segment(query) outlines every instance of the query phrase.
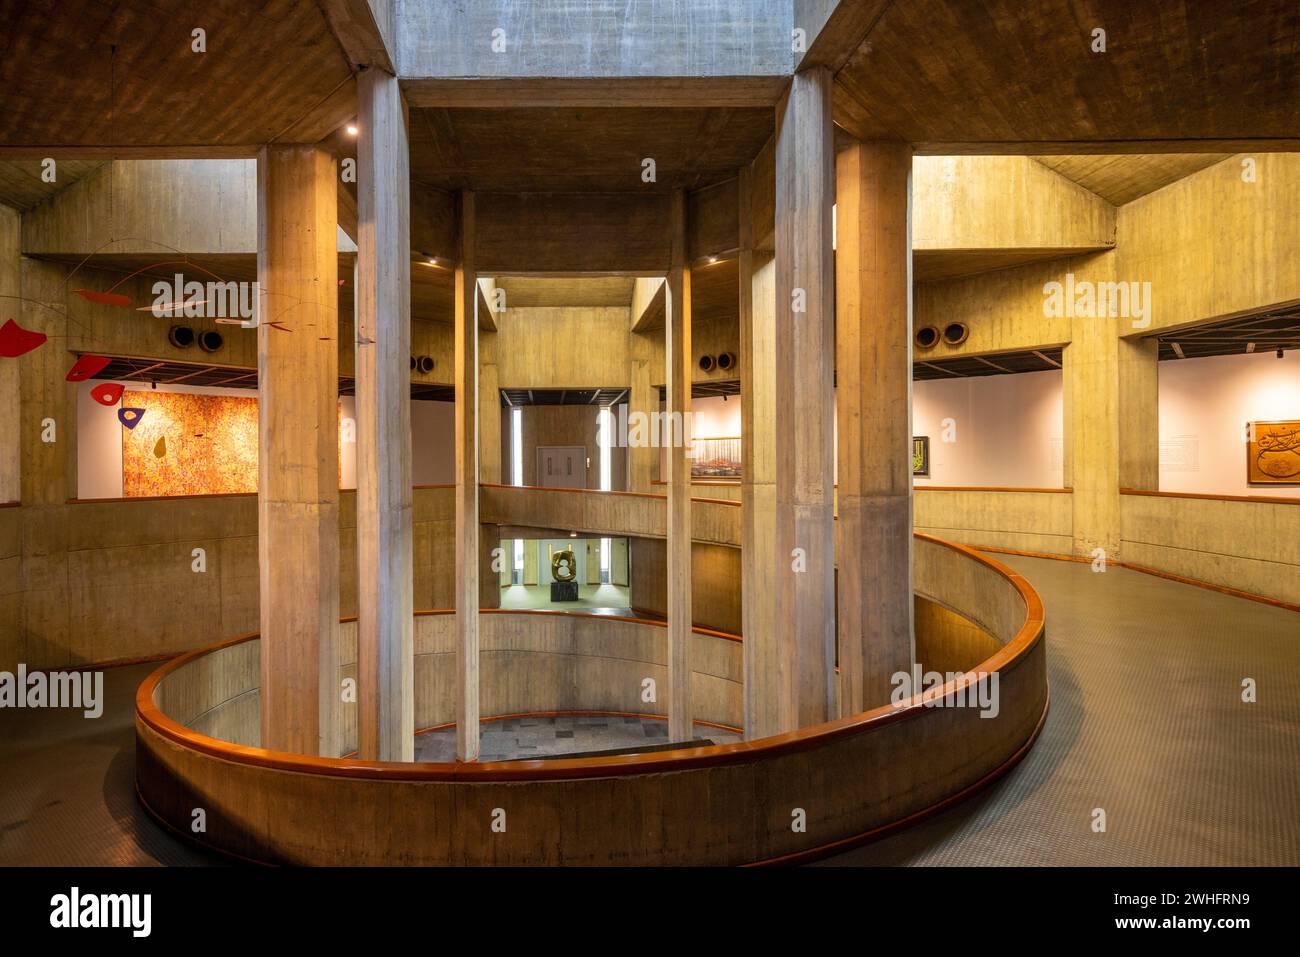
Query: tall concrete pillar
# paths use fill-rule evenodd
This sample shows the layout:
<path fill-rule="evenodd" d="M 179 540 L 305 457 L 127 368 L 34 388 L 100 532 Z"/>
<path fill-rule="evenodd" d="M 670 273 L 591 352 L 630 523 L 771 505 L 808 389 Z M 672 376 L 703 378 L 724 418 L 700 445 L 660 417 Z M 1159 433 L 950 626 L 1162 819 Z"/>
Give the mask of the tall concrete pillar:
<path fill-rule="evenodd" d="M 18 288 L 13 294 L 22 298 L 5 301 L 14 308 L 10 314 L 22 328 L 47 335 L 46 343 L 17 359 L 0 359 L 0 364 L 13 367 L 19 390 L 18 481 L 21 503 L 21 619 L 18 630 L 18 660 L 32 667 L 63 667 L 75 663 L 72 654 L 69 569 L 70 511 L 65 501 L 76 494 L 76 385 L 64 380 L 74 358 L 69 351 L 71 309 L 87 312 L 114 308 L 87 304 L 67 288 L 67 267 L 23 257 L 18 263 Z"/>
<path fill-rule="evenodd" d="M 840 715 L 855 714 L 888 702 L 891 692 L 891 674 L 910 671 L 915 658 L 913 629 L 912 554 L 911 386 L 912 300 L 910 214 L 911 149 L 908 144 L 889 142 L 856 143 L 837 155 L 836 345 L 838 433 L 838 630 Z"/>
<path fill-rule="evenodd" d="M 639 413 L 645 417 L 643 421 L 656 422 L 660 407 L 658 390 L 652 380 L 652 369 L 656 364 L 657 356 L 664 347 L 662 329 L 647 333 L 630 333 L 630 363 L 631 377 L 628 405 L 629 422 Z M 656 490 L 654 482 L 659 472 L 659 449 L 643 444 L 626 449 L 629 466 L 629 490 L 650 493 Z"/>
<path fill-rule="evenodd" d="M 754 249 L 751 170 L 745 168 L 739 174 L 739 297 L 742 447 L 741 527 L 744 730 L 746 739 L 766 737 L 787 729 L 781 719 L 782 682 L 781 644 L 783 637 L 776 628 L 777 591 L 784 578 L 776 545 L 776 336 L 775 263 L 771 253 Z"/>
<path fill-rule="evenodd" d="M 1071 320 L 1071 341 L 1063 353 L 1065 440 L 1065 484 L 1073 489 L 1074 552 L 1083 558 L 1122 560 L 1122 488 L 1158 489 L 1157 340 L 1140 337 L 1128 317 L 1082 316 Z M 1077 281 L 1115 282 L 1115 253 L 1107 252 L 1070 262 Z"/>
<path fill-rule="evenodd" d="M 834 465 L 833 408 L 834 341 L 832 219 L 834 195 L 834 147 L 831 118 L 831 73 L 821 66 L 794 75 L 789 93 L 778 109 L 776 161 L 776 489 L 776 546 L 781 577 L 777 589 L 776 627 L 781 643 L 781 672 L 786 683 L 781 711 L 784 728 L 804 727 L 836 716 L 834 538 Z"/>
<path fill-rule="evenodd" d="M 0 505 L 19 501 L 21 497 L 20 475 L 21 443 L 20 439 L 22 418 L 19 361 L 3 358 L 0 362 Z M 6 317 L 20 316 L 21 304 L 20 214 L 15 210 L 0 205 L 0 312 Z"/>
<path fill-rule="evenodd" d="M 671 207 L 672 254 L 668 276 L 665 323 L 666 410 L 669 414 L 661 442 L 667 446 L 668 474 L 667 568 L 668 698 L 669 734 L 672 741 L 686 741 L 694 735 L 691 697 L 692 669 L 690 655 L 693 622 L 692 601 L 692 546 L 690 460 L 685 441 L 690 437 L 692 362 L 691 331 L 691 270 L 686 261 L 686 205 L 684 189 L 673 192 Z M 681 421 L 680 433 L 674 423 Z"/>
<path fill-rule="evenodd" d="M 459 195 L 461 247 L 454 278 L 455 368 L 455 449 L 456 486 L 455 495 L 455 599 L 457 698 L 456 709 L 456 758 L 461 761 L 475 761 L 479 754 L 479 591 L 480 561 L 478 416 L 479 412 L 477 286 L 474 257 L 475 199 L 473 192 L 464 191 Z"/>
<path fill-rule="evenodd" d="M 502 416 L 497 355 L 497 332 L 479 328 L 479 366 L 478 370 L 480 415 L 478 422 L 479 435 L 480 481 L 485 484 L 502 484 Z"/>
<path fill-rule="evenodd" d="M 410 250 L 409 155 L 405 106 L 396 78 L 375 67 L 362 73 L 358 80 L 359 115 L 358 160 L 358 254 L 355 343 L 357 450 L 358 648 L 358 753 L 363 760 L 410 761 L 414 759 L 413 548 L 412 461 L 410 415 Z"/>
<path fill-rule="evenodd" d="M 340 749 L 339 566 L 337 275 L 337 171 L 332 155 L 313 146 L 270 146 L 258 156 L 259 404 L 259 542 L 262 747 L 276 750 L 337 757 Z"/>

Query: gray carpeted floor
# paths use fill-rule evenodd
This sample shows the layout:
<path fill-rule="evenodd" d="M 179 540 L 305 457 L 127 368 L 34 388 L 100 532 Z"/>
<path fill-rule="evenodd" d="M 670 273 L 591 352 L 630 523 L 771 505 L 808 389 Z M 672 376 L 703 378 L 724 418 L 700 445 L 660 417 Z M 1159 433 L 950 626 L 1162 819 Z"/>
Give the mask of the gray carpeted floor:
<path fill-rule="evenodd" d="M 1037 587 L 1047 607 L 1052 709 L 1038 743 L 1022 763 L 992 788 L 927 822 L 825 862 L 833 864 L 1005 865 L 1300 864 L 1300 615 L 1122 569 L 1094 575 L 1087 565 L 1015 557 L 1005 559 Z M 133 793 L 133 693 L 152 664 L 105 671 L 106 711 L 94 721 L 71 711 L 0 710 L 0 865 L 133 865 L 214 863 L 214 859 L 170 837 L 140 810 Z M 599 728 L 588 728 L 580 745 L 569 747 L 571 727 L 497 728 L 486 722 L 483 732 L 529 743 L 544 732 L 563 750 L 589 750 Z M 1241 703 L 1242 679 L 1257 681 L 1258 703 Z M 1106 833 L 1091 831 L 1094 808 L 1107 812 Z M 660 722 L 637 722 L 614 731 L 641 734 Z M 698 727 L 699 735 L 721 741 L 722 732 Z M 612 737 L 598 747 L 626 746 Z"/>
<path fill-rule="evenodd" d="M 826 862 L 834 864 L 997 865 L 1300 865 L 1300 614 L 1123 569 L 1096 574 L 1086 564 L 994 555 L 1024 575 L 1040 593 L 1046 606 L 1052 709 L 1032 752 L 1008 775 L 983 793 L 935 818 Z M 1258 702 L 1242 703 L 1242 679 L 1257 681 Z M 1093 811 L 1105 810 L 1106 832 L 1092 832 Z"/>

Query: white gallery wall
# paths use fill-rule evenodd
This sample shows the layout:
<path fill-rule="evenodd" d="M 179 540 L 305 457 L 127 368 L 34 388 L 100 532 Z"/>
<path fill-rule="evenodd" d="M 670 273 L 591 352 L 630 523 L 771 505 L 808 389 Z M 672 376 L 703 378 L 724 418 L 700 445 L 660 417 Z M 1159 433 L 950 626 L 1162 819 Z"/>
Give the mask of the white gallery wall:
<path fill-rule="evenodd" d="M 119 498 L 123 496 L 123 429 L 116 415 L 116 407 L 106 408 L 95 401 L 90 394 L 98 381 L 86 381 L 77 386 L 77 498 L 82 499 Z M 411 407 L 413 485 L 454 484 L 454 402 L 412 400 Z M 356 442 L 344 440 L 340 449 L 341 489 L 356 489 Z M 226 388 L 158 385 L 157 392 L 256 397 L 256 391 Z M 343 395 L 340 399 L 340 421 L 351 419 L 355 424 L 355 398 Z M 148 389 L 146 384 L 128 384 L 130 390 Z"/>
<path fill-rule="evenodd" d="M 930 437 L 931 477 L 915 479 L 915 485 L 1060 488 L 1063 480 L 1063 374 L 1058 370 L 1040 372 L 913 382 L 913 435 Z M 696 438 L 739 436 L 741 432 L 739 396 L 724 401 L 720 396 L 692 400 Z M 660 475 L 666 475 L 667 452 L 661 449 Z M 947 432 L 952 441 L 944 442 L 945 420 L 952 420 Z"/>
<path fill-rule="evenodd" d="M 1061 488 L 1063 483 L 1063 376 L 1060 369 L 1040 372 L 917 381 L 913 383 L 913 435 L 930 437 L 930 478 L 915 478 L 915 486 L 984 486 L 1026 488 Z"/>
<path fill-rule="evenodd" d="M 412 443 L 412 484 L 416 486 L 455 484 L 454 443 L 454 402 L 423 400 L 412 400 L 410 404 Z M 340 450 L 340 489 L 356 489 L 356 441 L 347 441 L 348 436 L 355 437 L 355 396 L 340 396 L 340 421 L 351 419 L 354 427 L 345 431 Z"/>
<path fill-rule="evenodd" d="M 1293 485 L 1250 485 L 1247 481 L 1246 423 L 1251 421 L 1300 420 L 1300 354 L 1286 352 L 1281 360 L 1273 352 L 1165 361 L 1158 364 L 1159 392 L 1160 491 L 1300 498 L 1300 487 Z"/>
<path fill-rule="evenodd" d="M 691 403 L 693 439 L 733 438 L 741 436 L 741 399 L 739 395 L 727 397 L 713 396 L 693 398 Z M 659 476 L 662 481 L 667 481 L 668 467 L 667 449 L 661 447 Z M 666 408 L 666 403 L 660 402 L 660 412 Z"/>

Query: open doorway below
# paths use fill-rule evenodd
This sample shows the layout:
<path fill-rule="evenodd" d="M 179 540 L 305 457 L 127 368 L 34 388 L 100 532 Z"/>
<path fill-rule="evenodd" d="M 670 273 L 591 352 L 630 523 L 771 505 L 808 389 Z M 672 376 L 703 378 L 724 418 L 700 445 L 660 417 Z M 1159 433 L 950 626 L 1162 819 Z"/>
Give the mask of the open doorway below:
<path fill-rule="evenodd" d="M 501 541 L 504 553 L 512 558 L 501 574 L 501 608 L 515 610 L 567 610 L 593 614 L 632 615 L 629 581 L 629 548 L 627 538 L 569 538 L 551 539 L 514 539 Z"/>

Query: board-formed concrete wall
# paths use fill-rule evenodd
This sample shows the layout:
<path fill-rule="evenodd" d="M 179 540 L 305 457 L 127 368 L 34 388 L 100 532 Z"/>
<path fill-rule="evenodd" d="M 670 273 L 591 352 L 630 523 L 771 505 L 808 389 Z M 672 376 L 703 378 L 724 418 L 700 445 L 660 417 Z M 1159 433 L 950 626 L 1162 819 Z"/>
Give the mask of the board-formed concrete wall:
<path fill-rule="evenodd" d="M 625 77 L 723 77 L 788 75 L 793 69 L 793 7 L 790 0 L 630 0 L 592 0 L 580 3 L 525 0 L 475 0 L 471 2 L 405 3 L 399 9 L 397 67 L 402 78 L 433 77 L 568 77 L 590 79 Z"/>

